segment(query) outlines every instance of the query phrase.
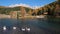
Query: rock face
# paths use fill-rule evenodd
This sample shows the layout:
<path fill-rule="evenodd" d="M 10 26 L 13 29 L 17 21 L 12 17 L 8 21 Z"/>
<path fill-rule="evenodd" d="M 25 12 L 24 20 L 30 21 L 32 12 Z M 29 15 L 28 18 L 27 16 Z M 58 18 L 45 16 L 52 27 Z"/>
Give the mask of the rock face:
<path fill-rule="evenodd" d="M 10 17 L 16 19 L 17 19 L 17 11 L 13 11 L 10 13 Z"/>

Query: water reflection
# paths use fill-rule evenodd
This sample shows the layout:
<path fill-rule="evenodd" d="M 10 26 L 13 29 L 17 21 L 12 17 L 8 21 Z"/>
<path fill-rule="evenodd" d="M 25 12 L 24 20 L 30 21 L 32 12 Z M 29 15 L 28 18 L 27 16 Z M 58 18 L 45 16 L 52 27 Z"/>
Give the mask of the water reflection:
<path fill-rule="evenodd" d="M 48 19 L 47 18 L 43 19 L 17 19 L 19 20 L 15 19 L 0 19 L 0 34 L 55 34 L 56 31 L 56 34 L 60 32 L 60 25 L 58 23 L 57 25 L 58 21 L 55 21 L 51 19 L 53 18 Z M 53 22 L 57 22 L 57 23 L 53 23 Z M 60 21 L 59 20 L 59 22 L 60 22 Z"/>

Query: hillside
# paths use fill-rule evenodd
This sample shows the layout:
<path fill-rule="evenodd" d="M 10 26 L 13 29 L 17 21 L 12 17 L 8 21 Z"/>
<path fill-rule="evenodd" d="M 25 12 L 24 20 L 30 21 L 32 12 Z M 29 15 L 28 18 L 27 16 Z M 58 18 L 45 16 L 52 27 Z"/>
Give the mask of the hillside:
<path fill-rule="evenodd" d="M 21 7 L 23 7 L 26 12 L 32 15 L 39 15 L 43 14 L 47 12 L 48 14 L 47 15 L 53 16 L 60 15 L 60 2 L 59 1 L 55 1 L 51 3 L 44 6 L 37 9 L 33 9 L 29 7 L 19 6 L 13 7 L 8 7 L 0 6 L 0 14 L 8 14 L 12 11 L 20 11 L 21 9 Z"/>
<path fill-rule="evenodd" d="M 15 7 L 11 8 L 13 7 L 8 7 L 0 6 L 0 14 L 8 14 L 12 11 L 20 11 L 22 6 Z M 28 7 L 24 7 L 24 8 L 27 12 L 31 9 L 32 11 L 32 9 Z"/>
<path fill-rule="evenodd" d="M 45 7 L 41 7 L 35 10 L 38 10 L 37 15 L 41 14 L 45 14 L 43 13 L 48 12 L 48 15 L 53 16 L 60 15 L 60 2 L 58 1 L 54 1 L 56 2 L 53 2 L 44 6 Z"/>

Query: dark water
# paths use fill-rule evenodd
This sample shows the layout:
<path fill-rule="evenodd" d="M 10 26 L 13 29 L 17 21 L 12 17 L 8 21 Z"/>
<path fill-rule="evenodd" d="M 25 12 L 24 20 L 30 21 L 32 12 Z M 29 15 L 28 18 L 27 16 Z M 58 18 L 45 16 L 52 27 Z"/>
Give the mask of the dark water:
<path fill-rule="evenodd" d="M 57 19 L 53 18 L 55 19 L 50 18 L 46 19 L 46 18 L 42 19 L 0 19 L 0 34 L 60 34 L 60 22 L 59 24 L 60 20 L 60 19 Z M 26 28 L 24 29 L 29 28 L 30 28 L 30 31 L 24 30 L 26 31 L 22 31 L 22 28 Z M 5 30 L 3 30 L 3 28 L 5 25 L 7 29 Z M 13 29 L 13 27 L 16 27 L 16 29 Z"/>

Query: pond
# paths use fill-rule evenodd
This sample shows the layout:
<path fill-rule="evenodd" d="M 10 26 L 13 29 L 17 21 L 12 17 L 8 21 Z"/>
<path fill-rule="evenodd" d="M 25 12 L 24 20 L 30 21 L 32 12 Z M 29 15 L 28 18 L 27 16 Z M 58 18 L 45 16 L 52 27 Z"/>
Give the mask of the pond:
<path fill-rule="evenodd" d="M 0 34 L 56 34 L 60 33 L 60 19 L 58 18 L 44 18 L 40 19 L 42 18 L 38 19 L 34 18 L 36 19 L 0 19 Z M 4 31 L 4 29 L 5 29 L 5 30 Z"/>

